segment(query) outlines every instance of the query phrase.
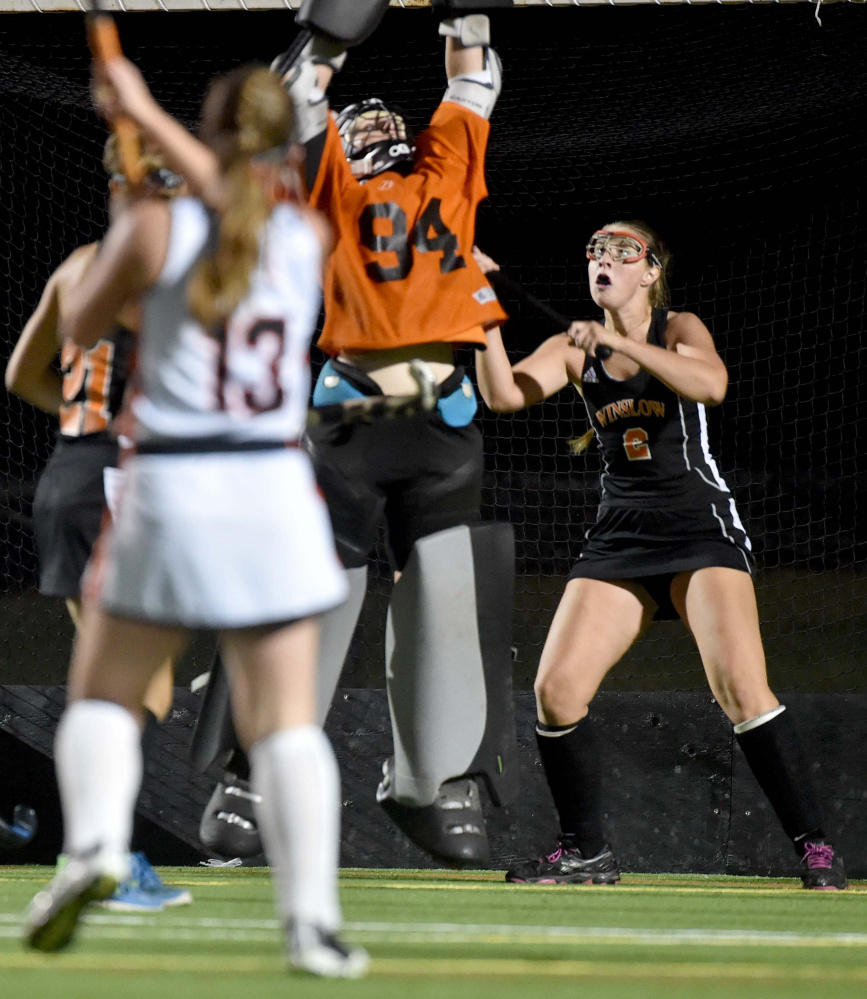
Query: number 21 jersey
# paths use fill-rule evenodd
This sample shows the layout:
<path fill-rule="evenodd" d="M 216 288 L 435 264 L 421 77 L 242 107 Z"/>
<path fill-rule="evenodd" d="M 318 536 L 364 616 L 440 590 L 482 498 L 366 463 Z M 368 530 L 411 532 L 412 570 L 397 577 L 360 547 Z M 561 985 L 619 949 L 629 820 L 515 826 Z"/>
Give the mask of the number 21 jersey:
<path fill-rule="evenodd" d="M 318 346 L 332 357 L 342 351 L 367 351 L 438 342 L 486 344 L 484 330 L 508 318 L 472 256 L 477 206 L 487 195 L 484 173 L 484 157 L 490 127 L 486 119 L 452 102 L 442 102 L 434 114 L 429 127 L 418 136 L 414 170 L 407 176 L 389 170 L 362 182 L 352 176 L 333 118 L 329 118 L 325 145 L 311 193 L 311 204 L 325 213 L 335 230 L 336 244 L 326 272 L 325 294 L 326 316 Z"/>

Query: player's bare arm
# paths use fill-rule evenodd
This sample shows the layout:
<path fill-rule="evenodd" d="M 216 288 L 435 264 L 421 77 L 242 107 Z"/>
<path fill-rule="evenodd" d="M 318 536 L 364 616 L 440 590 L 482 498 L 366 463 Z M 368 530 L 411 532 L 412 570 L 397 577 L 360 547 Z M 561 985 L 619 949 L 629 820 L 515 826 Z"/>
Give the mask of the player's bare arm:
<path fill-rule="evenodd" d="M 480 392 L 485 402 L 494 412 L 507 412 L 520 410 L 540 402 L 564 388 L 570 381 L 579 386 L 584 362 L 584 352 L 574 347 L 565 333 L 551 337 L 542 343 L 533 354 L 512 367 L 503 344 L 499 327 L 487 331 L 488 350 L 475 353 Z M 473 247 L 473 257 L 485 275 L 499 269 L 499 264 L 477 247 Z"/>
<path fill-rule="evenodd" d="M 152 200 L 133 205 L 108 232 L 101 252 L 79 286 L 71 291 L 62 326 L 62 334 L 81 346 L 90 347 L 108 332 L 122 308 L 139 297 L 142 292 L 156 281 L 162 267 L 168 242 L 170 223 L 170 210 L 164 202 Z"/>
<path fill-rule="evenodd" d="M 153 98 L 138 68 L 126 58 L 119 57 L 101 65 L 95 93 L 100 112 L 110 123 L 123 113 L 135 122 L 145 137 L 161 150 L 169 166 L 187 180 L 192 194 L 201 198 L 209 206 L 219 209 L 225 199 L 217 158 L 214 152 L 196 138 L 182 125 L 161 108 Z"/>
<path fill-rule="evenodd" d="M 710 333 L 698 317 L 688 312 L 669 315 L 665 349 L 638 339 L 632 339 L 593 321 L 574 322 L 570 328 L 568 335 L 572 343 L 593 355 L 599 346 L 604 346 L 629 358 L 653 375 L 682 397 L 711 406 L 721 403 L 725 396 L 728 383 L 728 374 L 715 348 Z"/>
<path fill-rule="evenodd" d="M 10 358 L 5 373 L 5 384 L 8 391 L 50 414 L 57 415 L 62 401 L 62 378 L 54 364 L 61 343 L 60 329 L 67 291 L 80 281 L 95 255 L 97 244 L 90 244 L 76 250 L 61 264 L 48 281 L 35 311 L 26 324 Z"/>
<path fill-rule="evenodd" d="M 585 353 L 572 345 L 567 334 L 558 334 L 544 341 L 534 353 L 512 366 L 506 353 L 499 327 L 488 331 L 488 350 L 476 352 L 477 371 L 480 391 L 485 402 L 494 412 L 510 412 L 530 407 L 557 393 L 571 382 L 578 384 Z"/>

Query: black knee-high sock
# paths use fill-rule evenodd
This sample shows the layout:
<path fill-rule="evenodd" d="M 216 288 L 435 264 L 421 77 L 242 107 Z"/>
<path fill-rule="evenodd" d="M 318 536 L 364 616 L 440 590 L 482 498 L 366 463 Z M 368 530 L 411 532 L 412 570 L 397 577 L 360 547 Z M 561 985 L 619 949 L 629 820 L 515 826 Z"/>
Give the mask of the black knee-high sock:
<path fill-rule="evenodd" d="M 143 708 L 144 719 L 141 740 L 142 759 L 144 764 L 152 752 L 156 744 L 159 722 L 154 713 L 149 708 Z M 143 844 L 144 832 L 141 816 L 136 812 L 133 822 L 132 839 L 132 845 L 134 849 L 141 849 Z"/>
<path fill-rule="evenodd" d="M 749 765 L 776 813 L 786 834 L 792 840 L 797 854 L 802 855 L 806 841 L 825 838 L 822 813 L 803 745 L 792 724 L 788 712 L 784 710 L 769 720 L 745 732 L 735 734 Z"/>
<path fill-rule="evenodd" d="M 585 857 L 595 857 L 606 845 L 602 825 L 600 767 L 596 740 L 589 722 L 586 717 L 574 725 L 550 726 L 539 723 L 536 728 L 537 743 L 546 777 L 560 820 L 562 834 L 569 836 Z"/>

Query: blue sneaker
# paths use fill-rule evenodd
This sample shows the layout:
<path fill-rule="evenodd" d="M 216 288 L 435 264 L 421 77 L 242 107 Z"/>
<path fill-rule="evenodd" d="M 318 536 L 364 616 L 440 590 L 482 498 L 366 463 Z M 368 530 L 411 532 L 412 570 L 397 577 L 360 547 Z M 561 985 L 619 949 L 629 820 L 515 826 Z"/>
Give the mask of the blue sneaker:
<path fill-rule="evenodd" d="M 136 873 L 135 856 L 129 855 L 129 876 L 124 880 L 118 883 L 114 893 L 108 897 L 94 901 L 97 906 L 115 911 L 126 912 L 158 912 L 163 910 L 164 904 L 160 899 L 143 891 L 139 888 Z M 60 854 L 57 859 L 56 875 L 61 875 L 71 861 L 68 855 Z"/>
<path fill-rule="evenodd" d="M 191 904 L 193 900 L 191 893 L 185 889 L 175 888 L 165 884 L 142 852 L 136 852 L 131 855 L 132 879 L 142 893 L 160 902 L 163 907 L 177 907 Z"/>
<path fill-rule="evenodd" d="M 141 889 L 132 877 L 131 877 L 119 885 L 112 896 L 96 903 L 99 907 L 117 912 L 140 913 L 154 913 L 163 911 L 165 906 L 162 900 L 154 895 Z"/>

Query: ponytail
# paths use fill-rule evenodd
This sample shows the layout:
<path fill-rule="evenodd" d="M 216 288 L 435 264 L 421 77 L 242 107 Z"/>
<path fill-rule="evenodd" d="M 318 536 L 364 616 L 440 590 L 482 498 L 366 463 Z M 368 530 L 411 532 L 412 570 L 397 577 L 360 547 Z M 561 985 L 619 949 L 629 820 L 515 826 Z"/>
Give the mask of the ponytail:
<path fill-rule="evenodd" d="M 261 231 L 270 215 L 273 203 L 260 171 L 255 170 L 253 158 L 287 143 L 293 127 L 293 115 L 288 96 L 274 74 L 260 67 L 242 67 L 215 80 L 205 100 L 201 138 L 216 153 L 221 167 L 225 206 L 219 214 L 216 245 L 212 253 L 200 262 L 189 282 L 187 300 L 192 316 L 208 330 L 225 322 L 248 292 L 251 276 L 258 262 Z"/>

